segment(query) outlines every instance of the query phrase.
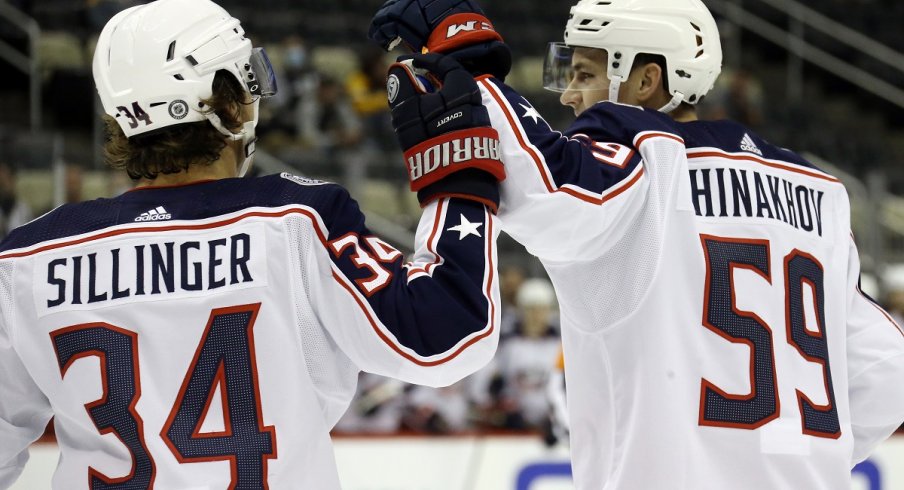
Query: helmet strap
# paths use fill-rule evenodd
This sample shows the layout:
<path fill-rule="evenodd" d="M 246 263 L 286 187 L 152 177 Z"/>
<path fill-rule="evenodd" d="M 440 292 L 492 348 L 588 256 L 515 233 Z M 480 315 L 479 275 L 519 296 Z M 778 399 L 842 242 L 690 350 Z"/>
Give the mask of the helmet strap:
<path fill-rule="evenodd" d="M 618 102 L 620 86 L 624 80 L 622 77 L 615 75 L 610 78 L 609 95 L 609 101 L 616 103 Z"/>
<path fill-rule="evenodd" d="M 669 113 L 679 106 L 684 100 L 684 95 L 679 92 L 676 92 L 668 103 L 662 107 L 657 110 L 660 112 Z"/>
<path fill-rule="evenodd" d="M 234 133 L 228 130 L 223 124 L 221 119 L 212 111 L 204 115 L 214 127 L 222 134 L 232 141 L 241 141 L 244 152 L 244 159 L 238 169 L 238 177 L 243 177 L 250 168 L 254 157 L 257 138 L 256 135 L 256 127 L 259 117 L 259 99 L 253 102 L 253 116 L 251 120 L 244 123 L 240 132 Z"/>

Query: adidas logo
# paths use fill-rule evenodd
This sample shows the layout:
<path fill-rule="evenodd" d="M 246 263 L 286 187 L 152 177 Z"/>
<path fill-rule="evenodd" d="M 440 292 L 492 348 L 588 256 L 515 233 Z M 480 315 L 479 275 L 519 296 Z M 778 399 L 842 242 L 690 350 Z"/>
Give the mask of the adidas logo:
<path fill-rule="evenodd" d="M 763 156 L 763 154 L 749 135 L 746 132 L 740 143 L 740 147 L 742 150 L 758 154 L 758 155 Z"/>
<path fill-rule="evenodd" d="M 136 222 L 155 221 L 168 220 L 172 218 L 171 214 L 167 212 L 163 206 L 159 206 L 156 208 L 143 213 L 134 220 Z"/>

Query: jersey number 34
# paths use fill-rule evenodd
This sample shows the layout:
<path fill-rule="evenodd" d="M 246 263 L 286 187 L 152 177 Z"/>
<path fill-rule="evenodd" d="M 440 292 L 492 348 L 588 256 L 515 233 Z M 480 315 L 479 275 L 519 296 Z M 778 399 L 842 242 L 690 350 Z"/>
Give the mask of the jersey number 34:
<path fill-rule="evenodd" d="M 230 488 L 266 488 L 267 461 L 276 457 L 276 433 L 274 427 L 263 425 L 252 328 L 260 307 L 258 303 L 213 310 L 195 354 L 160 436 L 180 463 L 230 461 L 232 480 Z M 99 357 L 103 394 L 100 399 L 86 405 L 87 412 L 101 434 L 114 433 L 130 451 L 133 463 L 131 474 L 119 478 L 110 478 L 89 467 L 89 483 L 91 489 L 152 489 L 157 469 L 144 439 L 143 420 L 135 409 L 141 394 L 137 333 L 104 323 L 76 324 L 50 333 L 63 378 L 71 365 L 80 358 L 94 356 Z M 223 401 L 224 430 L 220 432 L 200 432 L 218 387 Z"/>

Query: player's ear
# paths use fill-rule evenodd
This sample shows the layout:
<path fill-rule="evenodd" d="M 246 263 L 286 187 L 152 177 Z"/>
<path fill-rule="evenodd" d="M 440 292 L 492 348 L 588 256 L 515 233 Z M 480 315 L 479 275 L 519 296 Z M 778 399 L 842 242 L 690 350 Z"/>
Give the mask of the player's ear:
<path fill-rule="evenodd" d="M 639 101 L 639 105 L 646 106 L 646 103 L 655 99 L 664 92 L 663 79 L 664 74 L 661 67 L 656 63 L 647 63 L 635 69 L 636 82 L 636 97 Z"/>

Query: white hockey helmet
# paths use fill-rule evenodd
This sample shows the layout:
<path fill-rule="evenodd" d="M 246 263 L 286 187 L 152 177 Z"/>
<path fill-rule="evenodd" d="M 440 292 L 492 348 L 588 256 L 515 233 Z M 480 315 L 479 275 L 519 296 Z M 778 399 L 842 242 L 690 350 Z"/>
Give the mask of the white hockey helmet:
<path fill-rule="evenodd" d="M 262 48 L 252 48 L 250 40 L 246 39 L 239 21 L 222 8 L 209 0 L 159 0 L 147 4 L 129 8 L 117 14 L 107 23 L 99 37 L 93 61 L 93 75 L 105 112 L 116 120 L 126 136 L 130 137 L 179 124 L 208 120 L 224 135 L 245 145 L 246 160 L 240 173 L 246 171 L 254 148 L 257 107 L 260 98 L 276 94 L 276 80 L 268 58 Z M 254 105 L 254 121 L 247 122 L 239 133 L 233 133 L 223 126 L 216 114 L 205 112 L 201 101 L 211 97 L 214 78 L 218 70 L 226 70 L 251 94 Z"/>
<path fill-rule="evenodd" d="M 556 303 L 556 295 L 553 287 L 548 280 L 540 278 L 532 278 L 524 281 L 518 290 L 516 297 L 516 302 L 519 307 L 528 307 L 537 306 L 554 307 Z"/>
<path fill-rule="evenodd" d="M 628 78 L 636 56 L 642 52 L 665 57 L 669 90 L 672 100 L 659 111 L 669 112 L 683 102 L 695 104 L 711 90 L 721 70 L 722 52 L 717 25 L 711 14 L 701 0 L 581 0 L 572 7 L 566 26 L 564 43 L 551 43 L 544 69 L 544 87 L 554 91 L 564 91 L 570 82 L 571 55 L 574 47 L 585 47 L 605 50 L 608 55 L 607 75 L 610 81 L 609 99 L 617 102 L 619 85 Z"/>

